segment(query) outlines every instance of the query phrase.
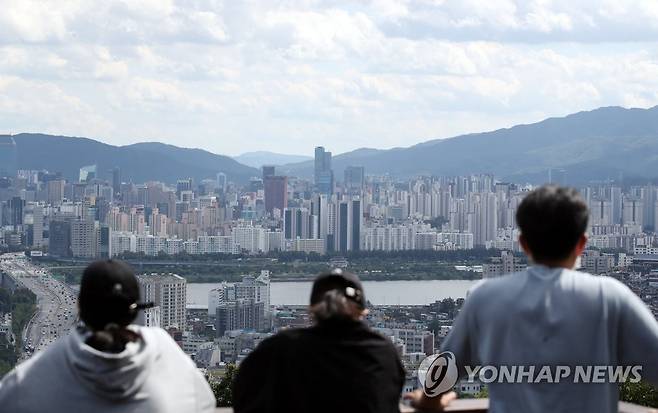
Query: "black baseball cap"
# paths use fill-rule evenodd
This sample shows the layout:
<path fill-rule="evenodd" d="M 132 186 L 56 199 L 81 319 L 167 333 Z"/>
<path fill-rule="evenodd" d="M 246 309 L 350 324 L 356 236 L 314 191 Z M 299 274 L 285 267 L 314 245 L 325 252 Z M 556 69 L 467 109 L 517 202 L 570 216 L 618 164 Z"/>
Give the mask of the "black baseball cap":
<path fill-rule="evenodd" d="M 145 304 L 138 303 L 140 296 L 138 282 L 133 271 L 130 266 L 120 260 L 100 260 L 92 263 L 84 270 L 80 286 L 80 290 L 78 299 L 80 318 L 88 327 L 95 331 L 104 329 L 109 324 L 116 324 L 120 326 L 128 326 L 136 317 L 138 310 L 151 307 L 153 303 Z"/>
<path fill-rule="evenodd" d="M 365 309 L 366 300 L 362 285 L 358 277 L 354 274 L 338 268 L 328 272 L 322 273 L 315 279 L 311 293 L 310 304 L 314 305 L 322 301 L 326 292 L 334 290 L 340 290 L 347 298 L 356 303 L 361 307 Z"/>

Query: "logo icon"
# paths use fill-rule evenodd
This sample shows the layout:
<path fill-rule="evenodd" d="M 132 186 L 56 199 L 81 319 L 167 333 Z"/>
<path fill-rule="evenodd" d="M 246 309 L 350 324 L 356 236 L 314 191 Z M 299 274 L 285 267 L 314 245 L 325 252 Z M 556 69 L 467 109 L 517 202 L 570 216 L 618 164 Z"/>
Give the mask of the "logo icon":
<path fill-rule="evenodd" d="M 431 355 L 422 361 L 418 369 L 418 379 L 425 395 L 429 397 L 436 397 L 452 389 L 457 382 L 459 377 L 454 354 L 452 352 L 446 351 L 438 354 Z"/>

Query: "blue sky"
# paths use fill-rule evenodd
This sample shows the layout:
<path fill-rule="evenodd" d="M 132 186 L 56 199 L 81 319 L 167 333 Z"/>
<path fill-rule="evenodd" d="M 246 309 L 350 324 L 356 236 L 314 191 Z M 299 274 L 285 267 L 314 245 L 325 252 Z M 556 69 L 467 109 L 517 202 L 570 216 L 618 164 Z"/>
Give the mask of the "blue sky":
<path fill-rule="evenodd" d="M 248 151 L 263 150 L 310 155 L 317 144 L 339 153 L 362 147 L 390 148 L 465 133 L 489 130 L 603 106 L 648 107 L 658 104 L 658 2 L 653 0 L 570 0 L 342 1 L 338 0 L 198 1 L 151 0 L 129 1 L 57 1 L 4 0 L 0 21 L 0 133 L 37 132 L 90 137 L 118 145 L 144 141 L 159 141 L 233 155 Z"/>

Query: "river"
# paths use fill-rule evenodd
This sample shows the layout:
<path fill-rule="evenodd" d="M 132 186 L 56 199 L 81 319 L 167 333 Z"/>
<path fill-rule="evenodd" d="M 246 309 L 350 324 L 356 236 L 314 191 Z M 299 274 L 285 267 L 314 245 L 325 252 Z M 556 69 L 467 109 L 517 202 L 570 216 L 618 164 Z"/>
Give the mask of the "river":
<path fill-rule="evenodd" d="M 441 299 L 449 297 L 455 298 L 464 297 L 467 291 L 477 281 L 463 280 L 426 280 L 422 281 L 363 281 L 366 298 L 375 305 L 419 305 L 428 304 Z M 308 304 L 312 282 L 308 281 L 300 282 L 271 282 L 271 305 L 304 305 Z M 208 306 L 208 292 L 221 284 L 218 283 L 187 283 L 187 303 L 191 305 Z"/>

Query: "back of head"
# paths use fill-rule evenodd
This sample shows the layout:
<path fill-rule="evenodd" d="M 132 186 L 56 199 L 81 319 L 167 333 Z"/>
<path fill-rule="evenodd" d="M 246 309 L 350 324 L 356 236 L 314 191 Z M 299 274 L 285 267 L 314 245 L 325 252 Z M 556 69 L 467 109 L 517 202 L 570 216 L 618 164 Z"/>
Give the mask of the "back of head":
<path fill-rule="evenodd" d="M 322 273 L 315 279 L 312 289 L 310 302 L 311 308 L 311 313 L 318 322 L 324 322 L 330 320 L 341 320 L 358 319 L 365 309 L 365 297 L 361 283 L 356 275 L 339 269 L 335 269 L 330 272 Z"/>
<path fill-rule="evenodd" d="M 540 262 L 551 262 L 565 259 L 570 255 L 587 229 L 589 214 L 586 202 L 575 189 L 549 185 L 536 188 L 526 196 L 518 207 L 516 218 L 522 236 L 535 261 Z"/>
<path fill-rule="evenodd" d="M 125 342 L 134 340 L 134 335 L 125 329 L 136 317 L 139 307 L 137 303 L 139 299 L 139 285 L 131 268 L 125 263 L 115 260 L 104 260 L 92 263 L 84 270 L 80 286 L 79 301 L 79 311 L 81 319 L 93 334 L 87 343 L 102 351 L 119 352 L 125 347 Z"/>

